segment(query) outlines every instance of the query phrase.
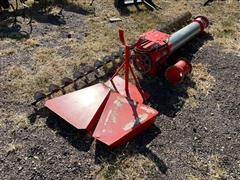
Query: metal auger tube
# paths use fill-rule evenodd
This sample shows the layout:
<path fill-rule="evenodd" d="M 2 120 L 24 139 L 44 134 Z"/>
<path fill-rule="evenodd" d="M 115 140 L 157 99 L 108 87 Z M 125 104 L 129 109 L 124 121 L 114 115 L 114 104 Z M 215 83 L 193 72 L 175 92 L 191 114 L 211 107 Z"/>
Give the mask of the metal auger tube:
<path fill-rule="evenodd" d="M 208 20 L 206 17 L 202 16 L 197 16 L 192 23 L 186 26 L 178 31 L 174 33 L 169 37 L 169 41 L 168 41 L 170 49 L 171 53 L 180 47 L 195 36 L 196 35 L 204 30 L 208 25 Z"/>

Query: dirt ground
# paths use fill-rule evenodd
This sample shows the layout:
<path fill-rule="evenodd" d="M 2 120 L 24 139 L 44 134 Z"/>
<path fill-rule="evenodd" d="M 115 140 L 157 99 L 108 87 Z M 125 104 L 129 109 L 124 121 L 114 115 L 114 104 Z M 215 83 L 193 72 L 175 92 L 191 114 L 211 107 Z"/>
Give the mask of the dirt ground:
<path fill-rule="evenodd" d="M 4 25 L 0 24 L 0 131 L 0 179 L 193 179 L 240 179 L 240 61 L 240 4 L 238 0 L 214 1 L 207 6 L 203 6 L 204 1 L 198 0 L 191 1 L 181 0 L 172 1 L 168 0 L 154 2 L 161 8 L 153 13 L 141 5 L 139 11 L 133 6 L 121 11 L 116 9 L 111 0 L 95 1 L 93 6 L 89 6 L 90 1 L 75 0 L 68 3 L 65 7 L 62 16 L 54 16 L 54 10 L 50 9 L 50 15 L 45 15 L 37 12 L 33 13 L 32 32 L 29 36 L 30 28 L 27 19 L 19 17 L 18 26 Z M 77 130 L 49 111 L 42 109 L 36 114 L 31 104 L 34 92 L 41 89 L 46 91 L 50 83 L 58 83 L 62 78 L 67 76 L 71 77 L 74 70 L 79 67 L 81 63 L 93 64 L 95 60 L 100 59 L 118 49 L 120 45 L 117 35 L 118 28 L 126 29 L 128 38 L 133 41 L 142 33 L 148 29 L 157 27 L 171 18 L 188 10 L 195 16 L 204 15 L 210 19 L 210 25 L 206 32 L 199 35 L 173 55 L 172 59 L 182 56 L 188 57 L 193 63 L 193 71 L 180 86 L 171 86 L 160 77 L 153 80 L 142 81 L 142 87 L 152 94 L 149 104 L 161 112 L 154 125 L 130 142 L 118 148 L 111 149 L 100 143 L 95 141 L 83 132 Z M 110 17 L 120 17 L 123 21 L 112 23 L 108 22 Z"/>

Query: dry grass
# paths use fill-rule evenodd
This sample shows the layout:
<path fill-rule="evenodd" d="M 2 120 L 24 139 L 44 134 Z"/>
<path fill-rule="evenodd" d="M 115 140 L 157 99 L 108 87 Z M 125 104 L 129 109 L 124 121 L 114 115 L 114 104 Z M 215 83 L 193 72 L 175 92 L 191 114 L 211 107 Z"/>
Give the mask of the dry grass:
<path fill-rule="evenodd" d="M 4 148 L 3 148 L 5 152 L 7 155 L 11 153 L 14 153 L 18 150 L 22 148 L 22 144 L 16 143 L 17 142 L 12 142 L 7 144 L 6 144 Z"/>
<path fill-rule="evenodd" d="M 19 114 L 15 115 L 15 118 L 13 120 L 14 125 L 15 123 L 14 127 L 16 127 L 16 130 L 23 129 L 27 129 L 30 125 L 30 123 L 27 117 L 27 114 L 25 113 L 21 113 L 23 114 Z"/>
<path fill-rule="evenodd" d="M 29 47 L 33 47 L 39 45 L 39 40 L 36 38 L 30 38 L 24 41 L 23 42 L 24 46 L 25 44 L 27 48 Z"/>
<path fill-rule="evenodd" d="M 222 162 L 220 157 L 216 155 L 211 155 L 213 156 L 206 157 L 194 156 L 191 163 L 195 168 L 201 170 L 205 172 L 207 172 L 207 177 L 205 177 L 205 178 L 213 180 L 221 179 L 229 177 L 228 176 L 228 172 L 221 166 Z M 198 179 L 198 177 L 194 175 L 190 175 L 189 174 L 188 179 Z M 199 177 L 199 179 L 202 179 L 202 177 Z"/>
<path fill-rule="evenodd" d="M 39 127 L 46 126 L 45 122 L 43 118 L 38 118 L 38 121 L 35 122 L 34 125 L 30 124 L 30 122 L 28 118 L 29 114 L 26 112 L 16 112 L 15 110 L 0 108 L 1 117 L 0 120 L 0 127 L 2 128 L 11 127 L 7 129 L 11 132 L 17 132 L 18 130 L 22 130 L 27 129 L 30 127 Z"/>
<path fill-rule="evenodd" d="M 8 124 L 10 127 L 11 125 L 11 131 L 13 131 L 21 129 L 26 129 L 28 128 L 30 124 L 28 119 L 27 117 L 27 113 L 23 113 L 17 112 L 17 113 L 13 110 L 7 110 L 0 108 L 1 115 L 2 117 L 0 122 L 1 122 L 0 124 L 6 126 Z"/>
<path fill-rule="evenodd" d="M 11 55 L 15 53 L 17 51 L 15 49 L 11 48 L 6 48 L 8 49 L 1 50 L 0 53 L 0 58 L 2 56 Z"/>
<path fill-rule="evenodd" d="M 110 164 L 106 163 L 103 165 L 101 167 L 96 173 L 96 179 L 142 179 L 146 178 L 146 172 L 148 172 L 154 169 L 157 169 L 156 165 L 149 159 L 145 156 L 139 154 L 129 155 L 125 154 L 127 155 L 123 155 L 123 157 L 119 157 L 116 161 L 116 162 Z"/>
<path fill-rule="evenodd" d="M 186 88 L 186 91 L 188 95 L 188 97 L 185 102 L 185 107 L 188 108 L 194 108 L 198 106 L 198 100 L 200 96 L 208 96 L 209 92 L 210 93 L 214 86 L 216 81 L 214 77 L 209 73 L 207 67 L 204 65 L 200 63 L 196 64 L 191 65 L 193 66 L 193 67 L 191 75 L 190 80 L 186 81 L 185 82 L 182 86 Z"/>
<path fill-rule="evenodd" d="M 9 79 L 9 81 L 4 81 L 0 82 L 0 85 L 6 88 L 11 91 L 15 92 L 9 97 L 10 99 L 24 100 L 31 98 L 32 94 L 36 91 L 40 89 L 47 89 L 48 84 L 55 82 L 59 82 L 63 75 L 70 74 L 69 69 L 65 67 L 71 64 L 72 66 L 74 60 L 70 61 L 62 61 L 61 57 L 56 55 L 56 49 L 52 48 L 37 48 L 33 55 L 33 66 L 32 68 L 20 65 L 15 64 L 8 66 L 4 73 L 5 79 Z"/>

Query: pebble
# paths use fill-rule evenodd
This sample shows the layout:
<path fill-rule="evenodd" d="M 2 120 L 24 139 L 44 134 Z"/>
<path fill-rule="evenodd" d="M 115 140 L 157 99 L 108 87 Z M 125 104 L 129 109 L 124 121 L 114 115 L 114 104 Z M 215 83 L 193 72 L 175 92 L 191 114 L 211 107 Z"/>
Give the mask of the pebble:
<path fill-rule="evenodd" d="M 231 140 L 231 137 L 229 136 L 226 138 L 229 140 Z"/>

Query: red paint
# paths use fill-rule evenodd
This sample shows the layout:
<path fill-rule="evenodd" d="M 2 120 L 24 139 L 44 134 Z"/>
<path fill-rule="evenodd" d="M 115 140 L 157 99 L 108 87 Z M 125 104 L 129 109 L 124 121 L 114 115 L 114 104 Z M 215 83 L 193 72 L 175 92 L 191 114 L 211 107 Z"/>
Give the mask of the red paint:
<path fill-rule="evenodd" d="M 171 35 L 155 30 L 151 30 L 141 35 L 134 48 L 135 54 L 136 59 L 143 59 L 145 54 L 146 55 L 147 55 L 150 61 L 151 65 L 150 64 L 151 68 L 147 72 L 151 74 L 156 74 L 159 70 L 159 66 L 162 64 L 166 63 L 166 61 L 170 54 L 170 46 L 167 41 L 170 36 Z M 134 63 L 135 67 L 140 66 L 138 67 L 143 67 L 144 69 L 148 69 L 146 66 L 145 68 L 143 63 L 142 65 L 140 60 L 139 62 L 140 64 Z"/>
<path fill-rule="evenodd" d="M 183 80 L 185 76 L 186 75 L 191 72 L 192 67 L 189 61 L 186 59 L 181 58 L 181 59 L 178 60 L 174 65 L 169 67 L 165 72 L 165 77 L 168 81 L 174 85 L 180 84 Z"/>
<path fill-rule="evenodd" d="M 102 142 L 108 145 L 113 147 L 118 146 L 129 141 L 135 136 L 143 131 L 147 128 L 154 123 L 155 119 L 158 114 L 158 112 L 152 108 L 148 106 L 131 100 L 115 92 L 111 92 L 107 103 L 95 130 L 93 134 L 93 137 Z"/>
<path fill-rule="evenodd" d="M 106 103 L 107 98 L 110 91 L 110 88 L 109 88 L 104 85 L 100 83 L 93 86 L 88 87 L 62 96 L 51 99 L 46 101 L 45 106 L 57 114 L 66 121 L 78 129 L 87 129 L 87 131 L 92 132 L 98 121 Z"/>
<path fill-rule="evenodd" d="M 140 103 L 143 103 L 145 99 L 146 99 L 150 96 L 147 93 L 143 92 L 143 96 L 142 96 L 137 87 L 133 84 L 129 82 L 128 85 L 128 94 L 125 90 L 125 83 L 126 81 L 120 77 L 119 76 L 115 76 L 112 81 L 110 80 L 104 84 L 113 90 L 117 92 L 123 96 L 128 97 L 133 100 Z"/>

